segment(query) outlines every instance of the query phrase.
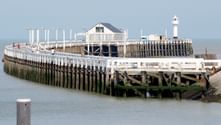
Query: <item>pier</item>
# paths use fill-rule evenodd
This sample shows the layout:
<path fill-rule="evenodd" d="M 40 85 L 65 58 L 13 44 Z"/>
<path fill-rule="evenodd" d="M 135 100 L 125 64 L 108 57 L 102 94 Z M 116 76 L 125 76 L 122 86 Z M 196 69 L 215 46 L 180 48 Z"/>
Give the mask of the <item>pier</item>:
<path fill-rule="evenodd" d="M 63 29 L 63 40 L 58 40 L 58 33 L 56 29 L 56 41 L 49 41 L 49 30 L 43 30 L 45 33 L 45 40 L 40 41 L 40 29 L 29 29 L 29 42 L 15 43 L 6 46 L 4 50 L 4 71 L 9 74 L 20 78 L 36 82 L 47 85 L 71 89 L 74 89 L 102 94 L 106 95 L 124 97 L 155 97 L 162 98 L 166 97 L 173 98 L 179 98 L 196 99 L 205 96 L 210 87 L 209 79 L 210 71 L 221 67 L 221 60 L 205 60 L 202 58 L 193 58 L 192 40 L 186 39 L 179 39 L 178 37 L 177 24 L 178 26 L 177 17 L 174 17 L 174 34 L 173 38 L 168 38 L 162 35 L 150 35 L 137 40 L 130 40 L 126 37 L 128 33 L 124 30 L 120 30 L 108 23 L 99 23 L 97 24 L 85 33 L 78 33 L 81 35 L 85 36 L 85 40 L 78 40 L 76 34 L 74 41 L 70 35 L 70 40 L 66 40 L 65 36 L 65 32 Z"/>
<path fill-rule="evenodd" d="M 4 52 L 4 69 L 6 73 L 13 75 L 17 77 L 29 80 L 48 85 L 91 92 L 100 93 L 106 95 L 128 97 L 132 96 L 147 97 L 147 96 L 163 98 L 164 97 L 191 98 L 193 96 L 187 92 L 191 91 L 196 92 L 201 96 L 208 85 L 209 76 L 208 75 L 205 64 L 209 62 L 209 60 L 206 61 L 200 58 L 199 59 L 191 58 L 133 58 L 111 57 L 88 55 L 61 52 L 50 49 L 53 48 L 59 47 L 60 44 L 54 44 L 53 42 L 44 46 L 49 49 L 42 49 L 34 52 L 33 49 L 28 43 L 20 43 L 6 46 Z M 70 44 L 74 45 L 73 41 L 65 44 L 68 46 Z M 219 59 L 216 63 L 220 66 L 221 62 Z"/>

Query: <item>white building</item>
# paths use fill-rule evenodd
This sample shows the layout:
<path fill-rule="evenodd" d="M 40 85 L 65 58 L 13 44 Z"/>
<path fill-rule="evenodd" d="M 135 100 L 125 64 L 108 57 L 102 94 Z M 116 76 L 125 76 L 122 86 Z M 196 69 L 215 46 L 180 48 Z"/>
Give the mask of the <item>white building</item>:
<path fill-rule="evenodd" d="M 119 29 L 108 23 L 99 23 L 97 24 L 86 32 L 86 42 L 102 42 L 100 41 L 105 42 L 119 42 L 123 41 L 127 39 L 127 33 L 124 31 Z"/>
<path fill-rule="evenodd" d="M 151 35 L 147 35 L 149 36 L 147 37 L 149 41 L 152 41 L 159 42 L 167 40 L 166 36 L 164 35 L 162 35 L 150 34 Z"/>

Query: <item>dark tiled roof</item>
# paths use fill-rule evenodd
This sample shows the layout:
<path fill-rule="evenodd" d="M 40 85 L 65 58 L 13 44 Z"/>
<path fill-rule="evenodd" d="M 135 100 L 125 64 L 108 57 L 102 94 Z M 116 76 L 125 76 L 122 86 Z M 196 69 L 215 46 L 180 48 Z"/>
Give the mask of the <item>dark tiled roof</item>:
<path fill-rule="evenodd" d="M 121 33 L 123 32 L 119 30 L 119 29 L 108 23 L 100 23 L 103 25 L 107 28 L 111 30 L 113 32 L 117 33 Z"/>

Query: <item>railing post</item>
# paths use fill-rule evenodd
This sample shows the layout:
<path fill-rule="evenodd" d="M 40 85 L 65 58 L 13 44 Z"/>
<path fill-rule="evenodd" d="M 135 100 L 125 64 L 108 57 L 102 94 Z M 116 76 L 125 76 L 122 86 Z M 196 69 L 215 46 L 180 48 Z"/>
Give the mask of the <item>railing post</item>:
<path fill-rule="evenodd" d="M 31 114 L 30 115 L 31 109 L 31 100 L 29 99 L 17 99 L 16 103 L 17 101 L 17 125 L 31 125 L 31 118 L 30 120 Z"/>

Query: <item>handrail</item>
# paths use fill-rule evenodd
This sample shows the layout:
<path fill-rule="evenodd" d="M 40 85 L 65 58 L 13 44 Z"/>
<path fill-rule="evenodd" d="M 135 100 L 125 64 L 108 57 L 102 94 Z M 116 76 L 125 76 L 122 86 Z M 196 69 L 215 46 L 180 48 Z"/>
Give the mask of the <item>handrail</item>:
<path fill-rule="evenodd" d="M 217 67 L 221 67 L 221 60 L 205 60 L 201 58 L 195 59 L 197 58 L 134 58 L 112 57 L 97 56 L 91 55 L 83 55 L 70 53 L 60 52 L 53 52 L 49 50 L 40 50 L 38 51 L 33 49 L 30 45 L 24 43 L 20 43 L 19 47 L 11 45 L 7 45 L 5 48 L 4 53 L 7 56 L 25 60 L 28 60 L 38 62 L 49 63 L 53 62 L 53 64 L 59 65 L 63 65 L 67 66 L 68 65 L 87 66 L 96 66 L 101 67 L 104 69 L 111 69 L 112 74 L 115 70 L 123 70 L 121 71 L 127 70 L 134 71 L 134 72 L 138 71 L 159 72 L 157 71 L 176 72 L 206 72 L 206 68 L 208 68 L 209 67 L 204 65 L 210 62 L 217 63 Z M 49 43 L 54 46 L 55 46 L 56 43 Z M 46 44 L 48 43 L 43 43 Z"/>

